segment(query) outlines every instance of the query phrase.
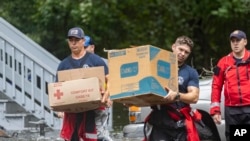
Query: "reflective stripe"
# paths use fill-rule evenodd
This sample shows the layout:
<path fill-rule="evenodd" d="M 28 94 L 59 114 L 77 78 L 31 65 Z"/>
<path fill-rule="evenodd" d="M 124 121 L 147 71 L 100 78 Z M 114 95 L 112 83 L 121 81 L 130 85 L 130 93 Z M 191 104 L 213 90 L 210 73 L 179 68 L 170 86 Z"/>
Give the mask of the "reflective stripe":
<path fill-rule="evenodd" d="M 212 104 L 211 102 L 210 108 L 216 107 L 220 107 L 220 103 L 218 102 L 213 102 Z"/>
<path fill-rule="evenodd" d="M 93 133 L 85 133 L 86 138 L 91 139 L 97 139 L 97 134 Z"/>

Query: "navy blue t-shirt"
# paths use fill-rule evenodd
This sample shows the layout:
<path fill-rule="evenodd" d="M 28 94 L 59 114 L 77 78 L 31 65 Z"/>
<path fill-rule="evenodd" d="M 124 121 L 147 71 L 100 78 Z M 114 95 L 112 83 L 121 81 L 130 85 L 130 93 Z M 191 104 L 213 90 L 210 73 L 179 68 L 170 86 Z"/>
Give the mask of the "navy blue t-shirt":
<path fill-rule="evenodd" d="M 66 58 L 62 60 L 57 69 L 57 71 L 63 70 L 67 70 L 77 68 L 87 68 L 91 67 L 104 66 L 105 75 L 106 75 L 110 72 L 108 72 L 108 68 L 106 64 L 102 58 L 101 60 L 101 57 L 95 54 L 86 52 L 86 53 L 82 58 L 78 59 L 73 59 L 71 55 Z"/>
<path fill-rule="evenodd" d="M 181 66 L 178 71 L 178 78 L 179 92 L 183 93 L 187 93 L 187 87 L 189 86 L 193 86 L 199 88 L 199 76 L 197 71 L 193 68 L 185 64 Z"/>
<path fill-rule="evenodd" d="M 108 68 L 106 64 L 103 59 L 99 56 L 98 55 L 86 52 L 86 53 L 82 58 L 78 59 L 73 59 L 71 55 L 62 60 L 57 69 L 57 71 L 63 70 L 67 70 L 77 68 L 87 68 L 91 67 L 104 66 L 105 75 L 106 75 L 110 72 L 108 72 Z M 75 122 L 75 125 L 80 125 L 81 123 L 81 122 L 85 121 L 86 125 L 85 130 L 88 131 L 93 131 L 95 123 L 95 114 L 94 110 L 90 110 L 85 112 L 76 113 L 76 120 L 71 122 Z M 73 138 L 77 138 L 77 133 L 79 126 L 75 126 L 74 132 L 72 135 Z M 83 119 L 85 113 L 86 113 L 86 117 L 85 115 L 86 121 L 84 120 Z M 59 79 L 56 77 L 57 80 L 56 81 Z"/>
<path fill-rule="evenodd" d="M 193 68 L 188 65 L 184 64 L 185 65 L 180 66 L 178 72 L 178 80 L 179 92 L 182 93 L 186 93 L 188 92 L 187 87 L 189 86 L 193 86 L 199 88 L 199 76 L 197 71 Z M 173 106 L 177 108 L 181 108 L 187 105 L 187 104 L 184 103 L 180 101 L 178 102 L 173 103 Z"/>

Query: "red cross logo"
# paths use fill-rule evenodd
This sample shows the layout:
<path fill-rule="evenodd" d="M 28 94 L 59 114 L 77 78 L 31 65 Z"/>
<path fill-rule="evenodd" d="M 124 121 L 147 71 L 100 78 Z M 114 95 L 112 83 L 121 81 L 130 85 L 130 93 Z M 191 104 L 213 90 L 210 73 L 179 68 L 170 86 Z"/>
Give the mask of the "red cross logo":
<path fill-rule="evenodd" d="M 58 98 L 56 99 L 60 99 L 61 97 L 62 95 L 63 97 L 63 93 L 59 91 L 61 90 L 57 89 L 56 92 L 55 94 L 54 92 L 54 96 Z"/>

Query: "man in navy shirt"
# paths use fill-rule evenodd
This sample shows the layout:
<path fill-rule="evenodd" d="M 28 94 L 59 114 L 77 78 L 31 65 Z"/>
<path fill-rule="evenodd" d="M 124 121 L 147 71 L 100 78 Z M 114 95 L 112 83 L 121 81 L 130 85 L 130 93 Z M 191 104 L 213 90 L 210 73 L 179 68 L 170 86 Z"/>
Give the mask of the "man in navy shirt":
<path fill-rule="evenodd" d="M 197 102 L 199 97 L 199 79 L 197 71 L 193 68 L 185 63 L 186 59 L 188 58 L 191 53 L 193 46 L 193 41 L 189 37 L 185 36 L 179 36 L 176 40 L 172 47 L 173 53 L 177 55 L 178 67 L 179 68 L 178 73 L 178 85 L 179 89 L 178 91 L 174 91 L 166 87 L 167 95 L 164 99 L 166 102 L 166 104 L 152 106 L 152 110 L 151 114 L 147 117 L 148 128 L 151 128 L 151 132 L 147 133 L 146 140 L 151 141 L 158 141 L 162 140 L 167 141 L 173 141 L 177 140 L 182 141 L 199 141 L 198 132 L 194 124 L 194 116 L 198 115 L 198 112 L 192 113 L 192 108 L 191 110 L 190 104 Z"/>
<path fill-rule="evenodd" d="M 106 83 L 108 84 L 108 78 L 107 80 L 108 72 L 108 68 L 104 61 L 98 55 L 87 52 L 83 46 L 85 41 L 84 35 L 84 31 L 79 27 L 73 27 L 75 28 L 71 28 L 68 32 L 68 44 L 71 51 L 71 53 L 69 56 L 62 60 L 58 67 L 57 71 L 64 70 L 65 70 L 77 68 L 84 68 L 100 66 L 104 66 L 105 73 L 106 77 Z M 66 141 L 78 141 L 82 140 L 87 141 L 97 141 L 97 134 L 95 121 L 96 113 L 95 115 L 95 110 L 89 110 L 89 111 L 78 113 L 70 113 L 64 112 L 63 117 L 63 123 L 61 131 L 61 137 Z M 108 85 L 107 86 L 106 90 L 102 90 L 102 94 L 103 94 L 101 102 L 107 104 L 109 98 Z"/>

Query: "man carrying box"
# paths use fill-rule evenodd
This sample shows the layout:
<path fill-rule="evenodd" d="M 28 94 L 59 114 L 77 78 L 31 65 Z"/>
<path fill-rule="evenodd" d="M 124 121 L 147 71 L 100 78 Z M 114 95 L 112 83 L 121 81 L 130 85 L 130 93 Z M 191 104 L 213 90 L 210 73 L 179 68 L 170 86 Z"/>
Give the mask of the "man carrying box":
<path fill-rule="evenodd" d="M 199 97 L 199 79 L 197 71 L 185 63 L 186 60 L 190 54 L 192 50 L 193 46 L 193 42 L 188 36 L 182 36 L 177 38 L 175 42 L 172 46 L 173 53 L 177 55 L 178 63 L 178 80 L 179 90 L 175 91 L 166 87 L 167 95 L 164 99 L 166 103 L 161 105 L 152 106 L 152 111 L 146 119 L 147 126 L 147 130 L 145 138 L 146 141 L 158 141 L 162 140 L 167 141 L 172 141 L 176 140 L 183 141 L 200 141 L 199 136 L 196 128 L 194 124 L 194 119 L 200 120 L 200 115 L 198 111 L 192 112 L 190 104 L 197 102 Z"/>
<path fill-rule="evenodd" d="M 104 66 L 105 73 L 106 77 L 106 83 L 107 85 L 105 90 L 103 89 L 101 90 L 102 96 L 101 102 L 107 106 L 109 106 L 109 102 L 108 81 L 107 74 L 108 76 L 108 68 L 104 61 L 97 55 L 96 54 L 88 53 L 83 46 L 85 40 L 84 36 L 84 32 L 81 28 L 77 27 L 73 27 L 75 28 L 71 28 L 68 32 L 68 44 L 71 51 L 71 55 L 62 60 L 62 61 L 59 65 L 57 71 L 73 69 L 78 68 L 85 68 L 99 66 Z M 89 111 L 78 113 L 68 113 L 66 112 L 58 116 L 63 116 L 63 123 L 61 131 L 61 137 L 67 141 L 82 141 L 80 140 L 89 141 L 97 141 L 97 136 L 95 120 L 95 110 L 89 110 Z"/>

